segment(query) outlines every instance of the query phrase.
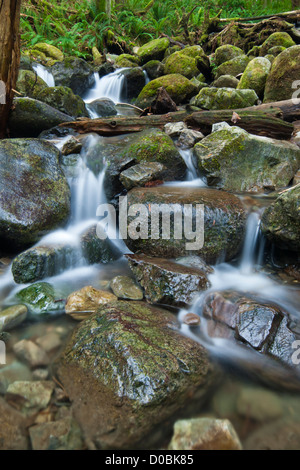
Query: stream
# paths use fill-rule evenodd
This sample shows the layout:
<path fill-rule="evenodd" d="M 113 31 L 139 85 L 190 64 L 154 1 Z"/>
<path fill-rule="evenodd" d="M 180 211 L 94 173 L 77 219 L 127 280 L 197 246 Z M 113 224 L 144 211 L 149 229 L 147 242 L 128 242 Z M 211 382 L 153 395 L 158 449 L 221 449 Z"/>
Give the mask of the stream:
<path fill-rule="evenodd" d="M 300 422 L 300 409 L 299 396 L 286 390 L 275 390 L 267 379 L 263 385 L 258 379 L 260 369 L 269 369 L 276 373 L 276 368 L 264 357 L 259 357 L 248 348 L 242 348 L 223 338 L 213 338 L 208 334 L 207 321 L 203 315 L 203 300 L 208 291 L 196 296 L 192 305 L 187 309 L 181 309 L 178 313 L 182 333 L 203 345 L 221 365 L 225 374 L 225 379 L 203 411 L 203 416 L 216 414 L 221 417 L 230 419 L 235 426 L 241 439 L 246 442 L 250 431 L 258 431 L 265 426 L 264 436 L 266 440 L 268 436 L 267 425 L 272 411 L 276 419 L 290 419 Z M 52 284 L 63 298 L 87 285 L 91 285 L 98 289 L 109 285 L 109 281 L 116 275 L 125 274 L 133 276 L 123 255 L 130 252 L 123 241 L 118 239 L 110 241 L 119 253 L 119 260 L 105 265 L 87 265 L 82 255 L 80 247 L 80 234 L 87 228 L 98 223 L 96 212 L 98 205 L 107 202 L 104 187 L 104 181 L 106 166 L 105 153 L 103 157 L 103 167 L 97 176 L 87 165 L 86 154 L 102 139 L 104 143 L 107 138 L 91 135 L 86 141 L 80 154 L 73 174 L 67 177 L 71 190 L 71 215 L 69 225 L 64 229 L 56 230 L 39 241 L 37 245 L 67 244 L 74 247 L 68 269 L 55 276 L 42 280 Z M 260 230 L 260 218 L 262 211 L 273 198 L 269 196 L 250 196 L 238 195 L 249 211 L 246 234 L 243 249 L 239 258 L 230 264 L 221 259 L 208 276 L 211 286 L 209 292 L 232 290 L 252 294 L 266 302 L 271 301 L 298 318 L 300 286 L 280 279 L 275 268 L 270 265 L 265 242 Z M 62 331 L 63 342 L 78 323 L 64 315 L 57 315 L 44 322 L 23 324 L 11 332 L 11 343 L 21 339 L 42 336 L 44 331 Z M 94 87 L 87 91 L 84 97 L 87 107 L 90 102 L 98 98 L 109 98 L 115 103 L 119 103 L 124 84 L 124 77 L 119 70 L 100 79 L 96 73 Z M 206 187 L 205 183 L 199 176 L 193 162 L 191 150 L 179 150 L 187 166 L 187 173 L 185 181 L 164 183 L 168 185 L 186 187 Z M 15 284 L 9 266 L 0 275 L 0 300 L 2 305 L 10 305 L 15 293 L 27 286 Z M 182 321 L 187 312 L 198 314 L 201 320 L 201 327 L 191 328 Z M 36 73 L 50 85 L 54 87 L 54 78 L 41 66 L 36 66 Z M 8 365 L 15 360 L 13 352 L 9 348 L 7 358 Z M 251 421 L 252 416 L 259 413 L 261 409 L 261 419 Z M 65 138 L 54 143 L 60 149 L 64 142 Z M 273 431 L 270 427 L 269 435 L 272 442 Z M 90 109 L 90 117 L 98 117 Z M 245 401 L 251 409 L 245 410 L 246 406 Z M 259 395 L 265 406 L 260 403 Z M 276 409 L 274 402 L 278 404 Z"/>

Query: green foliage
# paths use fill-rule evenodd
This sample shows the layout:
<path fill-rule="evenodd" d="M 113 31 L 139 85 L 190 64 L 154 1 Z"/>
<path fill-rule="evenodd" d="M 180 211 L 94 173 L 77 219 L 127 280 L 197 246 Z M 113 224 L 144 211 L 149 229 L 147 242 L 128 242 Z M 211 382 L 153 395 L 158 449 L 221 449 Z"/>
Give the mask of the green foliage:
<path fill-rule="evenodd" d="M 95 46 L 102 51 L 105 46 L 105 38 L 109 28 L 119 37 L 129 44 L 133 41 L 138 45 L 159 37 L 162 33 L 172 36 L 179 36 L 182 32 L 179 23 L 182 11 L 189 12 L 195 7 L 195 0 L 155 0 L 153 4 L 147 0 L 117 0 L 113 2 L 112 15 L 110 20 L 103 11 L 103 3 L 99 0 L 75 0 L 71 3 L 66 0 L 51 0 L 51 3 L 45 0 L 35 0 L 32 4 L 30 0 L 22 1 L 24 14 L 21 18 L 22 45 L 26 48 L 30 47 L 39 42 L 47 42 L 61 49 L 66 54 L 87 58 L 91 58 L 91 48 Z M 222 10 L 222 18 L 250 17 L 292 10 L 292 0 L 203 0 L 191 15 L 189 25 L 191 32 L 200 27 L 204 17 L 204 13 L 209 8 L 211 17 Z"/>

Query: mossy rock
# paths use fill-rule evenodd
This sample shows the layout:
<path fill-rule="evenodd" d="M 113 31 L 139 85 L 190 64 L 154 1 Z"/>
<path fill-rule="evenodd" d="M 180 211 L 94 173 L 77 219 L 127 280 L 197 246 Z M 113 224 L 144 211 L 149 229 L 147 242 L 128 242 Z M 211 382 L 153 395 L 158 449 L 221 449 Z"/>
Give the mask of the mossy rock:
<path fill-rule="evenodd" d="M 300 63 L 299 59 L 300 55 L 300 44 L 287 49 L 277 56 L 274 61 L 266 83 L 264 101 L 265 103 L 278 101 L 292 99 L 295 89 L 293 86 L 294 82 L 298 81 L 300 76 Z"/>
<path fill-rule="evenodd" d="M 196 106 L 205 109 L 213 110 L 228 109 L 236 109 L 243 108 L 255 105 L 258 101 L 258 97 L 254 90 L 246 89 L 248 90 L 238 90 L 231 88 L 226 88 L 206 87 L 201 89 L 198 95 L 194 98 L 193 103 Z"/>
<path fill-rule="evenodd" d="M 150 448 L 170 430 L 180 409 L 190 414 L 188 403 L 195 410 L 195 402 L 200 407 L 218 376 L 217 369 L 210 361 L 207 353 L 201 345 L 182 335 L 179 331 L 179 325 L 175 316 L 165 310 L 159 309 L 137 301 L 118 301 L 100 307 L 98 312 L 82 323 L 73 335 L 56 364 L 57 375 L 72 402 L 73 412 L 83 431 L 86 439 L 99 449 L 116 449 Z"/>
<path fill-rule="evenodd" d="M 288 48 L 296 45 L 296 44 L 288 33 L 284 32 L 275 32 L 268 37 L 261 47 L 261 55 L 265 55 L 270 52 L 268 51 L 272 48 L 277 46 L 281 46 L 285 48 Z"/>
<path fill-rule="evenodd" d="M 282 46 L 275 46 L 271 48 L 270 48 L 268 52 L 268 54 L 270 54 L 274 56 L 275 57 L 276 57 L 282 52 L 285 50 L 286 50 L 286 48 Z"/>
<path fill-rule="evenodd" d="M 165 74 L 165 68 L 163 63 L 157 60 L 152 60 L 148 62 L 143 66 L 143 70 L 145 70 L 150 80 L 152 80 L 160 77 Z"/>
<path fill-rule="evenodd" d="M 173 45 L 175 46 L 168 47 L 165 51 L 164 55 L 164 59 L 165 59 L 175 52 L 183 50 L 181 49 L 183 48 L 178 45 Z"/>
<path fill-rule="evenodd" d="M 21 54 L 20 61 L 19 70 L 22 70 L 33 71 L 32 64 L 32 62 L 29 56 L 24 54 Z"/>
<path fill-rule="evenodd" d="M 51 69 L 53 75 L 57 86 L 63 86 L 71 88 L 74 93 L 78 95 L 82 95 L 89 87 L 93 86 L 95 81 L 93 67 L 84 60 L 80 58 L 75 57 L 71 57 L 66 59 L 62 62 L 56 62 Z"/>
<path fill-rule="evenodd" d="M 180 51 L 174 53 L 167 58 L 165 62 L 165 74 L 180 74 L 184 76 L 189 79 L 198 75 L 199 74 L 199 70 L 197 66 L 197 57 L 205 56 L 203 49 L 199 46 L 190 46 L 192 47 L 187 47 Z"/>
<path fill-rule="evenodd" d="M 241 192 L 261 192 L 275 190 L 287 186 L 300 165 L 300 150 L 296 145 L 286 142 L 253 135 L 238 127 L 226 126 L 203 139 L 200 144 L 195 144 L 194 153 L 197 160 L 200 173 L 205 177 L 209 185 L 230 191 Z"/>
<path fill-rule="evenodd" d="M 179 180 L 184 179 L 186 171 L 186 165 L 173 141 L 166 133 L 156 129 L 148 129 L 141 132 L 132 138 L 123 151 L 121 151 L 121 158 L 126 159 L 132 156 L 137 163 L 145 163 L 154 162 L 162 164 L 165 168 L 160 173 L 160 178 L 167 180 Z"/>
<path fill-rule="evenodd" d="M 250 58 L 245 55 L 241 55 L 237 57 L 236 57 L 221 64 L 215 71 L 215 79 L 216 79 L 223 75 L 227 75 L 236 76 L 244 72 L 247 66 L 250 61 Z"/>
<path fill-rule="evenodd" d="M 128 54 L 122 54 L 116 59 L 115 63 L 116 67 L 136 67 L 140 62 L 139 58 L 136 56 Z"/>
<path fill-rule="evenodd" d="M 238 47 L 231 45 L 227 44 L 219 47 L 216 49 L 214 59 L 216 66 L 219 66 L 225 62 L 229 61 L 235 58 L 240 56 L 244 56 L 244 51 Z"/>
<path fill-rule="evenodd" d="M 255 91 L 260 99 L 263 99 L 265 86 L 268 75 L 271 69 L 271 64 L 267 58 L 259 57 L 252 60 L 249 63 L 246 68 L 237 87 L 238 90 L 245 89 L 251 89 Z"/>
<path fill-rule="evenodd" d="M 84 102 L 80 96 L 74 94 L 70 88 L 61 86 L 54 87 L 49 87 L 42 90 L 36 96 L 37 99 L 62 112 L 71 116 L 75 118 L 80 117 L 88 117 L 88 113 Z"/>
<path fill-rule="evenodd" d="M 28 309 L 28 314 L 31 319 L 39 319 L 40 316 L 48 316 L 52 314 L 63 313 L 64 309 L 65 301 L 57 301 L 57 297 L 55 293 L 54 287 L 50 284 L 45 282 L 40 282 L 31 285 L 20 291 L 16 294 L 16 298 L 24 304 L 25 304 Z"/>
<path fill-rule="evenodd" d="M 139 58 L 142 64 L 144 64 L 151 60 L 162 60 L 164 56 L 166 50 L 169 46 L 169 40 L 166 38 L 158 38 L 160 39 L 155 39 L 147 43 L 140 47 L 137 53 L 137 55 Z"/>
<path fill-rule="evenodd" d="M 38 43 L 34 45 L 34 50 L 40 51 L 46 55 L 46 57 L 51 57 L 49 58 L 59 61 L 63 61 L 64 59 L 64 53 L 54 46 L 46 43 Z"/>
<path fill-rule="evenodd" d="M 232 88 L 236 89 L 238 87 L 239 81 L 238 79 L 230 75 L 223 75 L 213 82 L 212 86 L 216 88 Z"/>
<path fill-rule="evenodd" d="M 262 230 L 265 236 L 273 243 L 283 249 L 299 252 L 300 248 L 300 220 L 299 216 L 300 208 L 300 187 L 299 185 L 280 195 L 264 212 L 262 218 Z"/>
<path fill-rule="evenodd" d="M 25 97 L 23 98 L 14 98 L 14 106 L 10 113 L 9 122 L 10 135 L 13 137 L 38 137 L 41 132 L 57 126 L 62 123 L 69 122 L 73 120 L 72 116 L 66 114 L 52 107 L 47 104 L 35 99 Z"/>
<path fill-rule="evenodd" d="M 1 188 L 0 193 L 0 230 L 2 243 L 12 244 L 14 248 L 27 246 L 36 242 L 44 235 L 66 223 L 70 212 L 70 190 L 59 163 L 59 151 L 50 143 L 37 139 L 5 139 L 0 142 L 0 184 Z"/>
<path fill-rule="evenodd" d="M 158 186 L 153 188 L 135 188 L 128 192 L 127 197 L 128 212 L 138 204 L 142 204 L 148 211 L 148 216 L 143 214 L 143 233 L 138 239 L 134 236 L 128 236 L 126 244 L 134 253 L 144 253 L 148 256 L 167 258 L 174 258 L 189 255 L 198 255 L 207 262 L 212 263 L 221 258 L 231 259 L 239 252 L 244 235 L 245 223 L 245 212 L 239 199 L 235 196 L 225 192 L 200 188 L 174 187 Z M 177 204 L 177 214 L 184 211 L 185 205 L 190 204 L 195 208 L 197 204 L 204 204 L 204 227 L 196 227 L 198 239 L 188 240 L 184 235 L 180 237 L 176 236 L 173 219 L 171 216 L 170 231 L 167 238 L 163 236 L 164 232 L 162 226 L 155 227 L 156 239 L 151 237 L 151 219 L 153 215 L 154 208 L 162 204 L 162 218 L 167 217 L 167 211 L 171 210 L 173 204 Z M 131 215 L 128 219 L 128 230 L 131 234 L 130 224 L 136 218 Z M 192 221 L 194 228 L 196 224 L 196 211 L 193 210 Z M 203 247 L 200 238 L 204 233 L 204 242 Z M 190 245 L 191 241 L 197 244 Z"/>
<path fill-rule="evenodd" d="M 18 75 L 18 79 L 16 85 L 16 90 L 23 95 L 27 97 L 33 98 L 37 98 L 38 94 L 49 87 L 41 78 L 37 76 L 35 72 L 28 70 L 20 70 Z"/>
<path fill-rule="evenodd" d="M 157 93 L 158 88 L 164 87 L 172 99 L 177 105 L 186 102 L 190 98 L 197 93 L 197 89 L 193 83 L 185 77 L 179 74 L 170 74 L 158 78 L 148 83 L 143 89 L 139 95 L 136 101 L 136 105 L 142 108 L 150 106 Z"/>

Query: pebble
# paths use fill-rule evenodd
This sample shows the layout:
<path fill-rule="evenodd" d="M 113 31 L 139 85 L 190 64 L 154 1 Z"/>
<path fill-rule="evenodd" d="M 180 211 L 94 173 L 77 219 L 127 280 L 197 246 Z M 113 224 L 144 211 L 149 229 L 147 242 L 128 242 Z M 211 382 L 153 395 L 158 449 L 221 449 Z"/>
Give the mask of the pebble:
<path fill-rule="evenodd" d="M 23 363 L 15 361 L 10 364 L 0 369 L 0 394 L 4 395 L 6 392 L 9 385 L 17 380 L 30 381 L 32 378 L 32 374 L 29 368 Z"/>
<path fill-rule="evenodd" d="M 21 411 L 27 413 L 27 412 L 34 413 L 47 407 L 51 399 L 52 394 L 54 389 L 54 383 L 51 381 L 17 381 L 11 384 L 10 384 L 7 390 L 6 397 L 9 401 L 9 402 L 13 404 L 13 400 L 16 399 L 16 406 L 21 408 Z M 19 400 L 16 398 L 19 397 Z"/>
<path fill-rule="evenodd" d="M 183 318 L 183 322 L 188 325 L 191 326 L 198 326 L 200 323 L 200 317 L 197 315 L 193 313 L 187 313 Z"/>
<path fill-rule="evenodd" d="M 123 276 L 119 275 L 112 279 L 110 286 L 114 294 L 120 299 L 138 300 L 142 300 L 144 296 L 143 291 L 136 283 L 133 279 L 127 276 Z"/>
<path fill-rule="evenodd" d="M 40 347 L 31 341 L 25 339 L 18 342 L 13 346 L 13 350 L 19 360 L 28 364 L 31 368 L 35 368 L 49 365 L 50 360 L 46 352 Z"/>
<path fill-rule="evenodd" d="M 18 305 L 7 308 L 0 312 L 0 332 L 12 329 L 22 323 L 26 319 L 27 315 L 27 307 L 23 305 Z"/>
<path fill-rule="evenodd" d="M 240 392 L 237 398 L 237 412 L 241 415 L 245 417 L 249 417 L 256 421 L 260 422 L 264 422 L 281 417 L 283 412 L 282 407 L 280 400 L 276 394 L 270 391 L 260 388 L 248 387 L 244 387 Z"/>

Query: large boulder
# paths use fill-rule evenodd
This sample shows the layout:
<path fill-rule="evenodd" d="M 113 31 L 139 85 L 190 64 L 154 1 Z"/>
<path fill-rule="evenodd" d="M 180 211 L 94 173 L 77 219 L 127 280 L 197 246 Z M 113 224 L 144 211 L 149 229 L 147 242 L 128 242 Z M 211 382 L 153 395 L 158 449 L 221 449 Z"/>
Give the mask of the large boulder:
<path fill-rule="evenodd" d="M 180 74 L 190 79 L 199 75 L 199 70 L 197 64 L 197 58 L 206 56 L 203 50 L 200 46 L 190 46 L 192 47 L 187 47 L 170 55 L 165 61 L 165 74 Z"/>
<path fill-rule="evenodd" d="M 279 47 L 288 48 L 296 45 L 296 44 L 288 33 L 284 32 L 275 32 L 268 37 L 262 45 L 260 51 L 262 56 L 264 56 L 269 53 L 271 53 L 270 50 L 271 49 L 275 47 Z"/>
<path fill-rule="evenodd" d="M 143 69 L 140 67 L 135 66 L 124 70 L 120 72 L 125 78 L 123 86 L 122 91 L 121 99 L 124 101 L 128 100 L 129 101 L 137 97 L 144 87 L 146 83 L 145 75 Z"/>
<path fill-rule="evenodd" d="M 221 257 L 231 259 L 238 253 L 244 236 L 245 222 L 245 212 L 239 199 L 235 196 L 225 192 L 200 188 L 172 187 L 159 186 L 152 188 L 134 188 L 127 194 L 128 216 L 128 237 L 126 241 L 127 246 L 134 252 L 141 252 L 153 257 L 172 258 L 189 254 L 198 255 L 209 262 L 214 262 Z M 181 221 L 181 228 L 183 215 L 188 208 L 193 209 L 191 220 L 186 214 L 186 229 L 189 222 L 193 222 L 196 232 L 189 234 L 186 230 L 183 234 L 178 232 L 178 222 L 179 216 Z M 140 220 L 136 221 L 132 213 L 140 207 L 142 211 Z M 198 205 L 204 205 L 204 223 L 202 224 L 200 211 L 196 211 Z M 135 233 L 135 224 L 140 222 L 141 234 Z M 159 211 L 164 222 L 163 226 L 155 217 Z M 174 217 L 170 217 L 170 223 L 168 224 L 169 214 L 174 211 Z M 196 221 L 196 212 L 199 213 Z"/>
<path fill-rule="evenodd" d="M 263 232 L 269 240 L 277 245 L 281 248 L 299 252 L 300 248 L 300 219 L 299 215 L 300 211 L 300 187 L 298 184 L 297 186 L 285 192 L 278 197 L 275 202 L 270 205 L 263 213 L 261 227 Z"/>
<path fill-rule="evenodd" d="M 271 102 L 292 99 L 293 95 L 295 92 L 294 82 L 298 81 L 300 76 L 300 64 L 299 60 L 300 52 L 300 45 L 299 45 L 288 48 L 277 56 L 274 61 L 266 83 L 264 101 L 265 103 Z"/>
<path fill-rule="evenodd" d="M 245 55 L 240 55 L 236 57 L 223 63 L 219 66 L 217 68 L 215 71 L 215 79 L 216 79 L 223 75 L 228 75 L 235 76 L 235 77 L 241 73 L 243 73 L 247 66 L 250 61 L 250 58 Z"/>
<path fill-rule="evenodd" d="M 238 127 L 227 125 L 208 136 L 194 147 L 194 152 L 200 172 L 206 179 L 209 185 L 231 191 L 237 191 L 262 192 L 268 190 L 274 190 L 287 186 L 294 176 L 300 164 L 300 149 L 292 143 L 253 135 Z"/>
<path fill-rule="evenodd" d="M 145 44 L 141 47 L 139 49 L 137 53 L 137 55 L 140 60 L 142 64 L 144 64 L 151 60 L 162 60 L 164 56 L 165 52 L 169 46 L 169 40 L 166 38 L 158 38 L 160 39 L 155 39 Z"/>
<path fill-rule="evenodd" d="M 255 91 L 260 99 L 263 99 L 265 86 L 267 78 L 271 68 L 271 63 L 268 59 L 261 57 L 252 59 L 247 66 L 245 70 L 237 87 L 237 89 L 251 89 Z"/>
<path fill-rule="evenodd" d="M 10 135 L 13 137 L 38 137 L 40 133 L 53 127 L 55 127 L 62 123 L 72 121 L 73 117 L 64 113 L 41 101 L 26 97 L 22 98 L 14 98 L 14 105 L 10 113 L 9 122 Z"/>
<path fill-rule="evenodd" d="M 61 86 L 51 87 L 45 88 L 35 95 L 37 99 L 62 112 L 75 118 L 80 117 L 88 117 L 88 112 L 85 106 L 84 102 L 80 96 L 74 94 L 70 88 Z"/>
<path fill-rule="evenodd" d="M 99 449 L 118 449 L 149 448 L 174 423 L 174 415 L 184 409 L 185 415 L 189 412 L 188 405 L 201 407 L 204 399 L 216 379 L 216 369 L 209 360 L 206 352 L 202 346 L 179 333 L 179 326 L 175 317 L 167 311 L 152 307 L 142 302 L 118 301 L 100 307 L 97 313 L 81 324 L 73 336 L 59 360 L 56 368 L 58 376 L 70 398 L 75 418 L 82 428 L 86 442 Z"/>
<path fill-rule="evenodd" d="M 189 80 L 185 77 L 179 74 L 168 74 L 170 75 L 165 75 L 149 82 L 143 89 L 139 95 L 136 101 L 136 105 L 142 108 L 145 108 L 150 106 L 157 93 L 157 91 L 160 87 L 164 87 L 172 99 L 176 104 L 180 104 L 186 102 L 190 98 L 197 93 L 197 87 Z"/>
<path fill-rule="evenodd" d="M 52 66 L 51 71 L 53 75 L 57 86 L 63 86 L 71 88 L 74 93 L 78 95 L 82 95 L 89 87 L 93 86 L 95 80 L 93 70 L 91 66 L 85 61 L 83 59 L 71 57 L 71 58 L 66 59 L 62 62 L 57 62 Z"/>
<path fill-rule="evenodd" d="M 34 49 L 43 53 L 48 57 L 57 61 L 63 61 L 64 57 L 64 53 L 54 46 L 47 43 L 38 43 L 34 45 Z"/>
<path fill-rule="evenodd" d="M 0 142 L 0 228 L 2 243 L 12 244 L 16 247 L 22 247 L 34 243 L 41 237 L 50 231 L 62 225 L 67 221 L 70 211 L 70 190 L 59 163 L 59 151 L 50 143 L 37 139 L 7 139 Z"/>
<path fill-rule="evenodd" d="M 230 109 L 236 109 L 243 108 L 255 105 L 258 100 L 258 97 L 254 90 L 248 89 L 243 89 L 239 90 L 231 88 L 204 87 L 206 88 L 202 88 L 197 96 L 193 98 L 193 104 L 198 107 L 211 110 Z"/>
<path fill-rule="evenodd" d="M 37 98 L 37 97 L 43 90 L 48 88 L 47 84 L 31 70 L 25 70 L 21 69 L 18 75 L 18 79 L 16 85 L 16 90 L 23 95 L 27 97 L 33 98 Z"/>
<path fill-rule="evenodd" d="M 225 62 L 229 62 L 227 61 L 237 58 L 235 57 L 243 56 L 245 55 L 243 50 L 238 47 L 228 44 L 221 46 L 216 49 L 214 57 L 214 62 L 216 66 L 219 66 Z"/>
<path fill-rule="evenodd" d="M 206 274 L 203 270 L 193 267 L 183 266 L 167 259 L 155 258 L 151 258 L 141 255 L 127 255 L 129 265 L 138 282 L 144 287 L 146 300 L 151 303 L 155 304 L 170 305 L 174 305 L 180 307 L 184 307 L 192 303 L 196 294 L 207 289 L 211 286 Z"/>

